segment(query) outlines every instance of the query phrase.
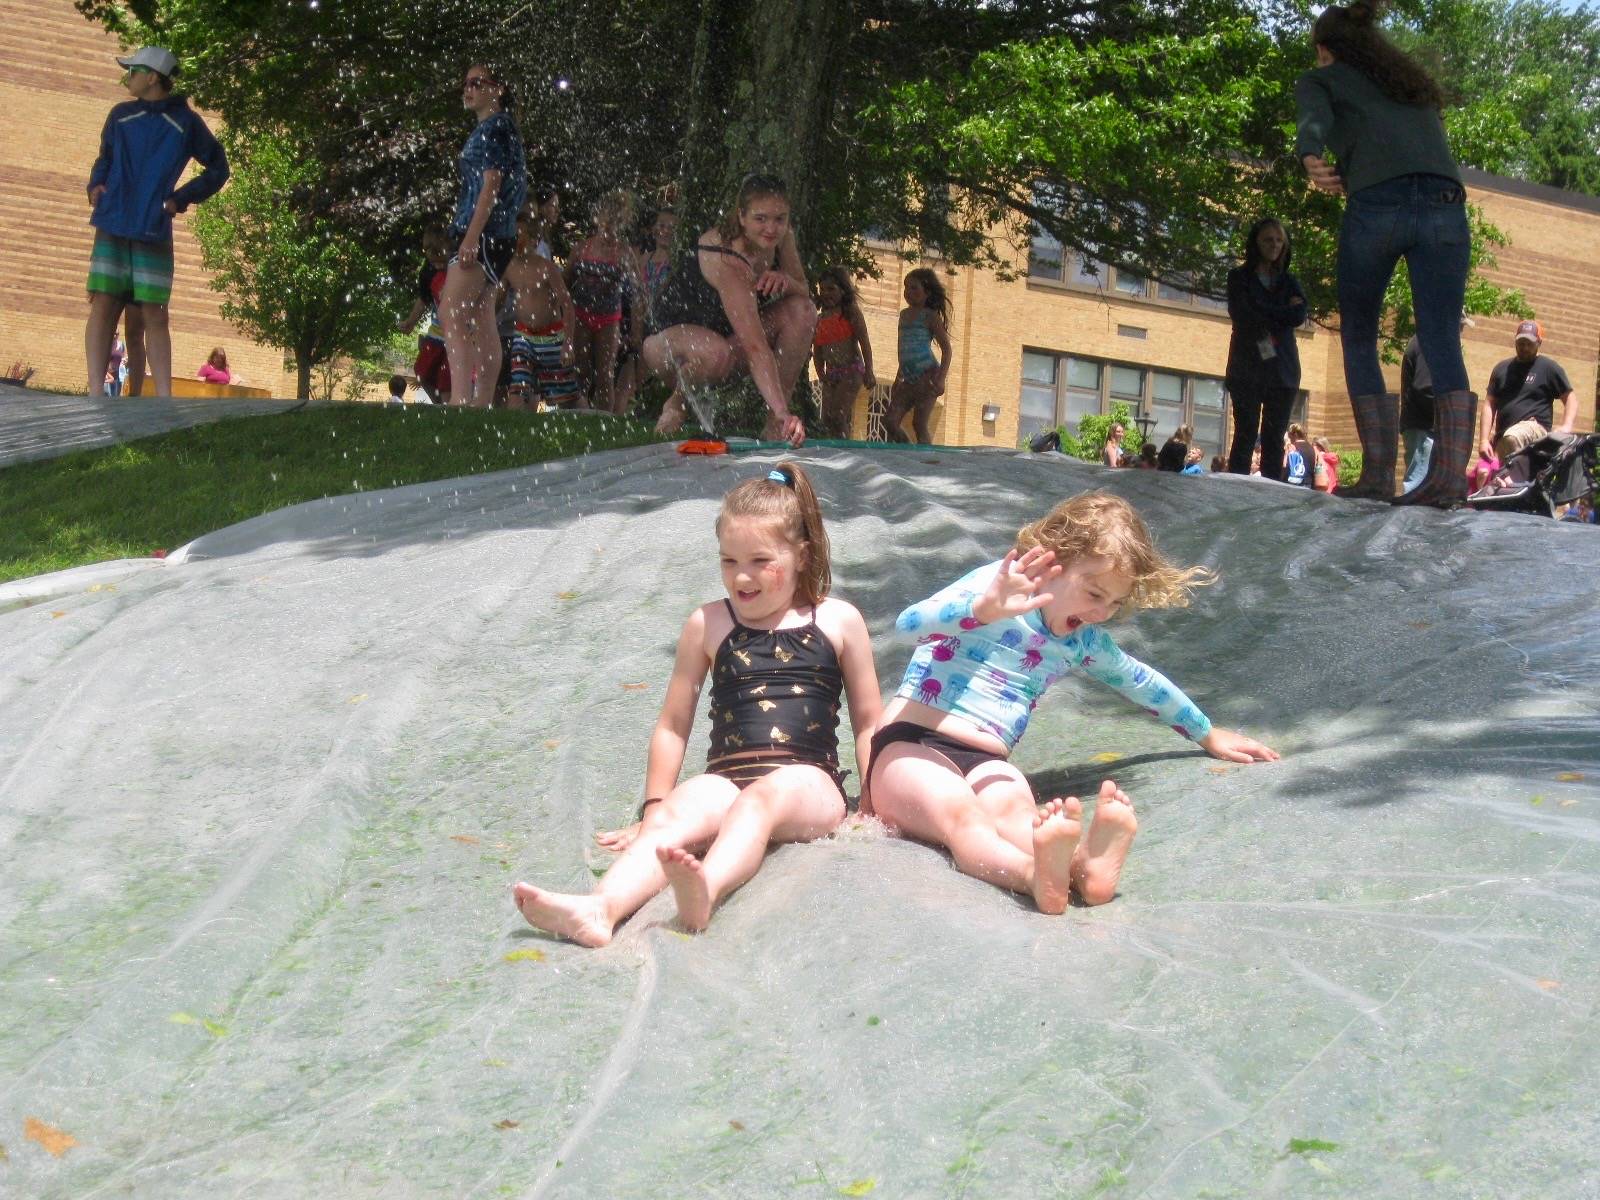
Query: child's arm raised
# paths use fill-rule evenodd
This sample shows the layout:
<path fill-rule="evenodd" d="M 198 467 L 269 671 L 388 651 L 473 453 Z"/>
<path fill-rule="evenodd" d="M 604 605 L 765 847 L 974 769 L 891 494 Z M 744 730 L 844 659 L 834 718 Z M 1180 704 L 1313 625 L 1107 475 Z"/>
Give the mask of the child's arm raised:
<path fill-rule="evenodd" d="M 1000 563 L 978 568 L 935 595 L 904 610 L 896 620 L 897 632 L 923 637 L 932 634 L 956 634 L 1006 618 L 1019 616 L 1044 606 L 1050 597 L 1038 593 L 1041 585 L 1062 573 L 1052 552 L 1035 547 L 1020 556 L 1013 549 Z"/>
<path fill-rule="evenodd" d="M 836 634 L 836 647 L 844 680 L 845 694 L 855 741 L 856 760 L 861 790 L 861 813 L 871 816 L 872 810 L 866 784 L 869 777 L 871 739 L 881 720 L 882 699 L 867 627 L 858 609 L 844 601 L 830 600 L 824 603 L 834 610 L 829 631 Z"/>

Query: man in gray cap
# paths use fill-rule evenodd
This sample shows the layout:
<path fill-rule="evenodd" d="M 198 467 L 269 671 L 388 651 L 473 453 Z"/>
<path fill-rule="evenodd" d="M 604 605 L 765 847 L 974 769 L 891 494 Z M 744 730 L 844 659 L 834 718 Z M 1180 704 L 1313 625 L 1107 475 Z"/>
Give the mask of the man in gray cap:
<path fill-rule="evenodd" d="M 230 174 L 223 149 L 183 96 L 173 94 L 173 77 L 179 65 L 167 48 L 146 47 L 117 62 L 128 70 L 122 82 L 134 99 L 114 106 L 107 119 L 87 187 L 96 232 L 88 279 L 90 309 L 85 338 L 89 394 L 99 396 L 119 316 L 126 305 L 138 305 L 143 317 L 147 355 L 156 395 L 171 395 L 171 343 L 167 315 L 173 275 L 172 217 L 219 191 Z M 203 173 L 181 187 L 175 186 L 191 158 L 201 163 Z"/>

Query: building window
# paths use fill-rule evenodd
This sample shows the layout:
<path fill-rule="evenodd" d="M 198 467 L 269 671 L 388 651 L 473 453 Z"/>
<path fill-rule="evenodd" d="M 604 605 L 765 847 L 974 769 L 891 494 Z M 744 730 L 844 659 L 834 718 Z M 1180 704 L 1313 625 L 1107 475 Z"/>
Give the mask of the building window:
<path fill-rule="evenodd" d="M 1182 424 L 1192 425 L 1195 442 L 1207 457 L 1222 452 L 1227 434 L 1227 402 L 1224 381 L 1219 378 L 1157 370 L 1139 365 L 1105 362 L 1042 350 L 1023 351 L 1019 425 L 1019 444 L 1046 430 L 1062 425 L 1075 434 L 1084 415 L 1109 413 L 1114 402 L 1126 403 L 1137 416 L 1151 419 L 1149 437 L 1159 443 L 1166 440 Z"/>

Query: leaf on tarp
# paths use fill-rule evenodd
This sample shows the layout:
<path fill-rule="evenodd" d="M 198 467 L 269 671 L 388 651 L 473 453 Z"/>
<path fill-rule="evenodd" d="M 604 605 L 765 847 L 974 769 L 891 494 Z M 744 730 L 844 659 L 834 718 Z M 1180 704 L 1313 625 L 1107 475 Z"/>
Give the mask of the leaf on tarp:
<path fill-rule="evenodd" d="M 348 698 L 347 703 L 354 705 L 365 702 L 369 698 L 369 694 L 365 693 L 361 693 Z"/>
<path fill-rule="evenodd" d="M 0 1163 L 7 1162 L 9 1158 L 8 1152 L 3 1144 L 0 1144 Z"/>
<path fill-rule="evenodd" d="M 185 1025 L 196 1025 L 200 1023 L 199 1019 L 185 1012 L 175 1012 L 168 1017 L 168 1022 Z"/>
<path fill-rule="evenodd" d="M 116 591 L 116 586 L 112 584 L 95 583 L 89 586 L 86 591 L 93 593 L 100 592 L 112 592 Z"/>
<path fill-rule="evenodd" d="M 504 1119 L 495 1123 L 495 1128 L 503 1130 L 515 1129 L 520 1127 L 520 1122 L 510 1119 Z"/>
<path fill-rule="evenodd" d="M 1207 770 L 1214 775 L 1227 775 L 1230 771 L 1230 767 L 1218 765 L 1208 766 Z"/>
<path fill-rule="evenodd" d="M 1535 795 L 1530 798 L 1529 803 L 1534 806 L 1542 805 L 1544 798 L 1542 795 Z"/>
<path fill-rule="evenodd" d="M 215 1037 L 222 1037 L 227 1035 L 228 1029 L 218 1022 L 211 1020 L 203 1020 L 201 1023 L 204 1028 Z"/>
<path fill-rule="evenodd" d="M 866 1024 L 870 1027 L 878 1026 L 881 1022 L 881 1018 L 875 1015 L 871 1015 L 866 1020 Z"/>
<path fill-rule="evenodd" d="M 1580 772 L 1567 771 L 1559 773 L 1555 776 L 1556 781 L 1563 782 L 1580 782 L 1584 780 L 1584 775 Z"/>
<path fill-rule="evenodd" d="M 626 683 L 622 684 L 622 689 L 626 691 L 640 691 L 648 689 L 649 684 L 645 682 L 637 682 L 635 683 Z"/>
<path fill-rule="evenodd" d="M 503 955 L 503 961 L 510 963 L 525 961 L 532 962 L 543 962 L 546 958 L 545 952 L 536 948 L 524 948 L 508 952 Z"/>
<path fill-rule="evenodd" d="M 482 1061 L 482 1066 L 493 1068 L 504 1068 L 510 1064 L 505 1060 L 494 1058 L 487 1058 Z"/>
<path fill-rule="evenodd" d="M 1333 1142 L 1317 1139 L 1311 1139 L 1291 1138 L 1285 1153 L 1303 1155 L 1315 1152 L 1334 1152 L 1340 1149 L 1339 1144 Z"/>
<path fill-rule="evenodd" d="M 1091 756 L 1090 761 L 1099 764 L 1110 763 L 1121 759 L 1124 756 L 1118 752 L 1107 751 L 1097 753 Z"/>
<path fill-rule="evenodd" d="M 574 591 L 566 591 L 558 593 L 556 598 L 563 601 L 570 601 L 577 598 L 578 593 Z"/>
<path fill-rule="evenodd" d="M 728 1123 L 731 1129 L 738 1132 L 744 1132 L 746 1127 L 741 1122 L 736 1119 L 730 1119 Z"/>
<path fill-rule="evenodd" d="M 1535 984 L 1541 989 L 1548 991 L 1559 989 L 1561 985 L 1558 981 L 1550 979 L 1538 979 Z"/>
<path fill-rule="evenodd" d="M 1564 808 L 1569 808 L 1575 806 L 1579 803 L 1576 799 L 1570 798 L 1564 798 L 1559 803 L 1559 807 Z"/>
<path fill-rule="evenodd" d="M 1407 623 L 1414 629 L 1425 630 L 1431 627 L 1431 622 L 1420 620 Z"/>
<path fill-rule="evenodd" d="M 52 619 L 59 619 L 65 617 L 67 613 L 61 610 L 51 611 L 50 615 Z"/>
<path fill-rule="evenodd" d="M 549 739 L 544 742 L 545 749 L 553 751 L 560 746 L 560 741 L 556 739 Z"/>
<path fill-rule="evenodd" d="M 480 840 L 477 836 L 462 834 L 450 835 L 450 839 L 466 845 L 472 846 L 480 844 Z"/>
<path fill-rule="evenodd" d="M 853 1182 L 839 1189 L 839 1195 L 857 1197 L 867 1195 L 876 1190 L 877 1184 L 875 1179 L 865 1178 Z"/>
<path fill-rule="evenodd" d="M 70 1134 L 46 1123 L 35 1117 L 29 1116 L 24 1121 L 24 1137 L 37 1143 L 53 1156 L 59 1158 L 69 1149 L 78 1144 L 77 1140 Z"/>

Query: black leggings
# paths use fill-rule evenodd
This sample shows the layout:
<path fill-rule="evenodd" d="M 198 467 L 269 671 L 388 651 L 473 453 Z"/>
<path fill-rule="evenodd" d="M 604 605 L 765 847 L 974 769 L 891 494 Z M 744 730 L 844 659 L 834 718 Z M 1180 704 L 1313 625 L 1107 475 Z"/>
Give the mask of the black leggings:
<path fill-rule="evenodd" d="M 1234 430 L 1228 461 L 1229 473 L 1248 475 L 1258 432 L 1261 443 L 1261 473 L 1263 477 L 1281 481 L 1283 477 L 1283 440 L 1289 424 L 1296 390 L 1279 387 L 1261 387 L 1248 384 L 1236 385 L 1231 380 L 1228 384 L 1234 420 Z"/>

